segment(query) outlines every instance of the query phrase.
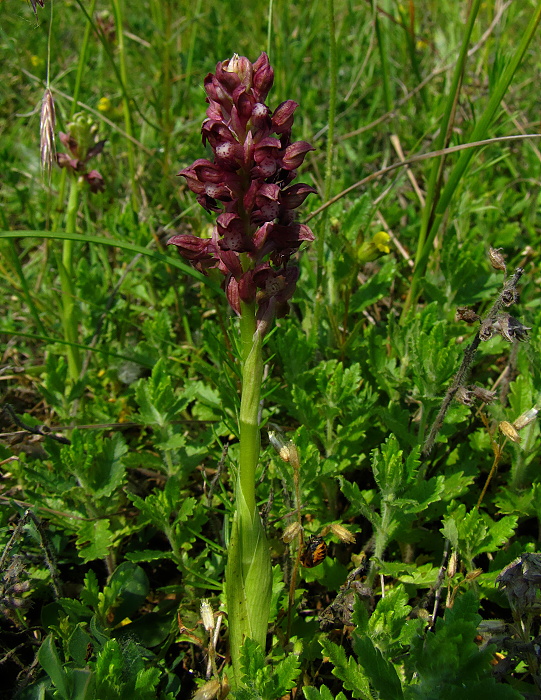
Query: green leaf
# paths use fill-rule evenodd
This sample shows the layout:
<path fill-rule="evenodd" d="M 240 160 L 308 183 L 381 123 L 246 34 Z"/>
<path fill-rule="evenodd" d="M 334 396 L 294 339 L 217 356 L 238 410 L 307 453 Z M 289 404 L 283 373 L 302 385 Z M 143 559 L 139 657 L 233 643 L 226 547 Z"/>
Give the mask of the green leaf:
<path fill-rule="evenodd" d="M 128 561 L 136 563 L 145 562 L 149 562 L 164 559 L 174 560 L 174 555 L 171 551 L 153 550 L 140 550 L 133 552 L 126 552 L 125 557 Z"/>
<path fill-rule="evenodd" d="M 384 658 L 381 652 L 368 637 L 363 637 L 355 636 L 354 648 L 359 660 L 372 687 L 379 693 L 381 698 L 393 698 L 393 700 L 399 700 L 403 699 L 403 695 L 401 683 L 396 670 L 392 663 Z"/>
<path fill-rule="evenodd" d="M 367 491 L 361 491 L 357 483 L 351 483 L 340 477 L 339 479 L 341 491 L 351 504 L 347 514 L 352 515 L 361 514 L 370 522 L 376 530 L 381 526 L 381 517 L 373 508 L 372 501 L 367 498 L 367 494 L 372 496 L 373 492 Z"/>
<path fill-rule="evenodd" d="M 38 653 L 38 659 L 62 698 L 66 700 L 70 700 L 69 687 L 66 673 L 63 667 L 54 642 L 52 633 L 46 637 L 41 646 Z"/>
<path fill-rule="evenodd" d="M 193 277 L 217 293 L 222 295 L 223 293 L 219 286 L 208 277 L 203 275 L 190 266 L 183 262 L 177 257 L 169 256 L 132 243 L 124 240 L 88 235 L 89 234 L 82 235 L 60 231 L 55 232 L 47 231 L 30 231 L 19 230 L 15 231 L 0 231 L 0 238 L 21 238 L 25 237 L 36 238 L 43 238 L 65 240 L 70 240 L 116 247 L 140 254 L 157 260 L 179 269 L 184 273 Z"/>
<path fill-rule="evenodd" d="M 95 680 L 93 672 L 91 670 L 82 668 L 70 668 L 66 670 L 71 690 L 70 700 L 95 700 Z"/>
<path fill-rule="evenodd" d="M 489 515 L 474 508 L 467 514 L 465 504 L 450 504 L 448 514 L 444 519 L 441 531 L 450 541 L 454 549 L 461 554 L 470 565 L 474 558 L 482 553 L 495 551 L 510 539 L 514 534 L 518 518 L 514 516 L 505 516 L 496 521 L 492 520 Z"/>
<path fill-rule="evenodd" d="M 303 686 L 303 692 L 306 700 L 347 700 L 346 696 L 341 692 L 333 696 L 327 686 L 324 685 L 317 689 L 313 687 L 309 686 Z"/>
<path fill-rule="evenodd" d="M 150 587 L 147 575 L 141 567 L 131 562 L 124 562 L 116 568 L 103 592 L 104 617 L 114 626 L 135 612 L 144 602 L 149 592 Z M 111 620 L 111 612 L 114 612 L 114 619 Z"/>
<path fill-rule="evenodd" d="M 191 393 L 186 392 L 180 395 L 175 395 L 172 385 L 171 377 L 164 359 L 160 359 L 153 368 L 151 377 L 139 380 L 135 387 L 135 394 L 139 407 L 139 412 L 141 419 L 146 425 L 164 427 L 177 417 L 192 399 Z"/>
<path fill-rule="evenodd" d="M 347 660 L 344 648 L 335 644 L 326 638 L 322 638 L 320 641 L 324 654 L 329 657 L 334 667 L 332 673 L 338 678 L 344 682 L 344 688 L 351 691 L 354 697 L 363 700 L 371 700 L 371 693 L 368 678 L 362 667 L 351 657 Z"/>
<path fill-rule="evenodd" d="M 79 556 L 86 562 L 105 558 L 108 554 L 113 539 L 113 535 L 109 527 L 110 523 L 109 519 L 102 519 L 94 521 L 81 523 L 78 529 L 78 536 L 76 542 L 79 549 Z"/>
<path fill-rule="evenodd" d="M 505 700 L 518 700 L 523 696 L 509 686 L 497 684 L 491 673 L 491 664 L 495 647 L 490 645 L 481 650 L 474 642 L 481 616 L 477 613 L 478 603 L 473 593 L 469 592 L 456 599 L 453 608 L 446 610 L 444 619 L 439 618 L 436 623 L 435 632 L 413 638 L 409 655 L 405 658 L 407 677 L 416 677 L 416 683 L 408 689 L 407 697 L 412 699 L 429 700 L 436 698 L 444 700 L 459 700 L 466 697 Z"/>

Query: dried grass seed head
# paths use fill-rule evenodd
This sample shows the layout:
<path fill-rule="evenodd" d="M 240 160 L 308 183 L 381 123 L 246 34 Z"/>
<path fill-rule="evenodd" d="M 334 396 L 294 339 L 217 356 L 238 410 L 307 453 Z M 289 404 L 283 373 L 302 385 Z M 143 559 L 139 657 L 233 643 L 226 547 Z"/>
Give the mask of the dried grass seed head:
<path fill-rule="evenodd" d="M 40 158 L 42 174 L 46 176 L 48 181 L 50 181 L 53 163 L 55 162 L 55 132 L 56 120 L 54 99 L 50 89 L 46 87 L 42 100 L 40 119 Z"/>

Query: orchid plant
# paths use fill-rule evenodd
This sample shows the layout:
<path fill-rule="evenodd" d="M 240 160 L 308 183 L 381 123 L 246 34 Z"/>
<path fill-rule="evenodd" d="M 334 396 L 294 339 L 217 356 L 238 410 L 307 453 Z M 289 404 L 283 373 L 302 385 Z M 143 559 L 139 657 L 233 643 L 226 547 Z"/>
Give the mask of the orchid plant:
<path fill-rule="evenodd" d="M 264 649 L 268 623 L 271 594 L 271 563 L 267 539 L 257 507 L 254 479 L 261 449 L 258 418 L 263 371 L 263 340 L 274 319 L 286 313 L 299 276 L 299 268 L 291 262 L 301 243 L 315 239 L 309 227 L 295 221 L 295 211 L 315 189 L 305 184 L 291 184 L 311 145 L 304 141 L 291 142 L 291 131 L 297 103 L 288 99 L 271 112 L 265 101 L 273 83 L 274 75 L 266 54 L 262 53 L 255 63 L 237 55 L 217 64 L 215 73 L 207 75 L 204 85 L 209 105 L 202 129 L 203 143 L 211 146 L 214 160 L 199 159 L 179 173 L 205 209 L 218 214 L 210 239 L 184 234 L 174 236 L 168 241 L 202 273 L 216 267 L 223 274 L 227 300 L 239 319 L 241 341 L 242 389 L 239 420 L 240 452 L 235 491 L 236 507 L 228 553 L 225 589 L 229 626 L 231 655 L 236 683 L 240 682 L 240 649 L 245 639 L 252 639 Z"/>

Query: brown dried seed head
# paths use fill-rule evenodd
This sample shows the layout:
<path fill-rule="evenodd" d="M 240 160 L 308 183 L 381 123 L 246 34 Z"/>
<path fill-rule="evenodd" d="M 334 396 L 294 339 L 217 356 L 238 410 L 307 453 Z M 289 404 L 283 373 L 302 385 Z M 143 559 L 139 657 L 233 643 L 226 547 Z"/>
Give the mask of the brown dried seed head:
<path fill-rule="evenodd" d="M 455 550 L 453 550 L 449 558 L 447 569 L 447 576 L 452 579 L 456 573 L 457 569 L 458 561 L 458 556 Z"/>
<path fill-rule="evenodd" d="M 482 341 L 487 341 L 493 337 L 494 333 L 494 320 L 489 318 L 484 320 L 481 324 L 479 331 L 479 336 Z"/>
<path fill-rule="evenodd" d="M 479 568 L 478 568 L 466 574 L 465 579 L 466 581 L 470 581 L 474 580 L 479 577 L 483 573 L 483 569 Z"/>
<path fill-rule="evenodd" d="M 42 101 L 40 120 L 40 156 L 42 172 L 46 176 L 49 182 L 51 177 L 52 166 L 55 161 L 55 123 L 56 125 L 54 99 L 50 89 L 46 88 Z"/>
<path fill-rule="evenodd" d="M 510 306 L 519 302 L 519 294 L 517 290 L 513 288 L 509 288 L 503 290 L 500 296 L 502 302 L 504 306 Z"/>
<path fill-rule="evenodd" d="M 491 248 L 489 250 L 489 260 L 493 268 L 497 270 L 506 271 L 506 266 L 504 256 L 498 251 L 502 250 L 501 248 L 497 249 Z"/>
<path fill-rule="evenodd" d="M 459 402 L 467 406 L 473 406 L 473 397 L 472 392 L 464 387 L 459 387 L 455 395 L 455 399 Z"/>
<path fill-rule="evenodd" d="M 472 384 L 469 388 L 474 396 L 476 398 L 480 400 L 484 403 L 491 403 L 494 399 L 496 395 L 496 392 L 490 391 L 484 388 Z"/>
<path fill-rule="evenodd" d="M 480 320 L 480 316 L 471 309 L 467 307 L 458 307 L 456 311 L 456 315 L 455 317 L 457 321 L 464 321 L 469 324 L 473 323 Z"/>
<path fill-rule="evenodd" d="M 531 328 L 525 326 L 519 321 L 509 314 L 505 313 L 503 314 L 499 314 L 493 323 L 493 330 L 501 335 L 506 341 L 511 342 L 516 340 L 520 341 L 524 341 L 528 339 L 528 332 Z"/>

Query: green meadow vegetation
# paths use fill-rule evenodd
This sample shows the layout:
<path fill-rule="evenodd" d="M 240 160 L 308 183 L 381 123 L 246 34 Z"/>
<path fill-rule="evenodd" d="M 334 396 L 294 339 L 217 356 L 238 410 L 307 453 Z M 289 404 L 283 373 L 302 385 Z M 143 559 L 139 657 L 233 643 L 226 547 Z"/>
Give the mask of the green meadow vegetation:
<path fill-rule="evenodd" d="M 350 700 L 505 700 L 541 697 L 541 485 L 538 411 L 541 401 L 541 169 L 539 1 L 339 0 L 242 4 L 214 0 L 0 0 L 0 35 L 3 75 L 0 85 L 0 590 L 0 698 L 23 700 L 214 700 Z"/>

